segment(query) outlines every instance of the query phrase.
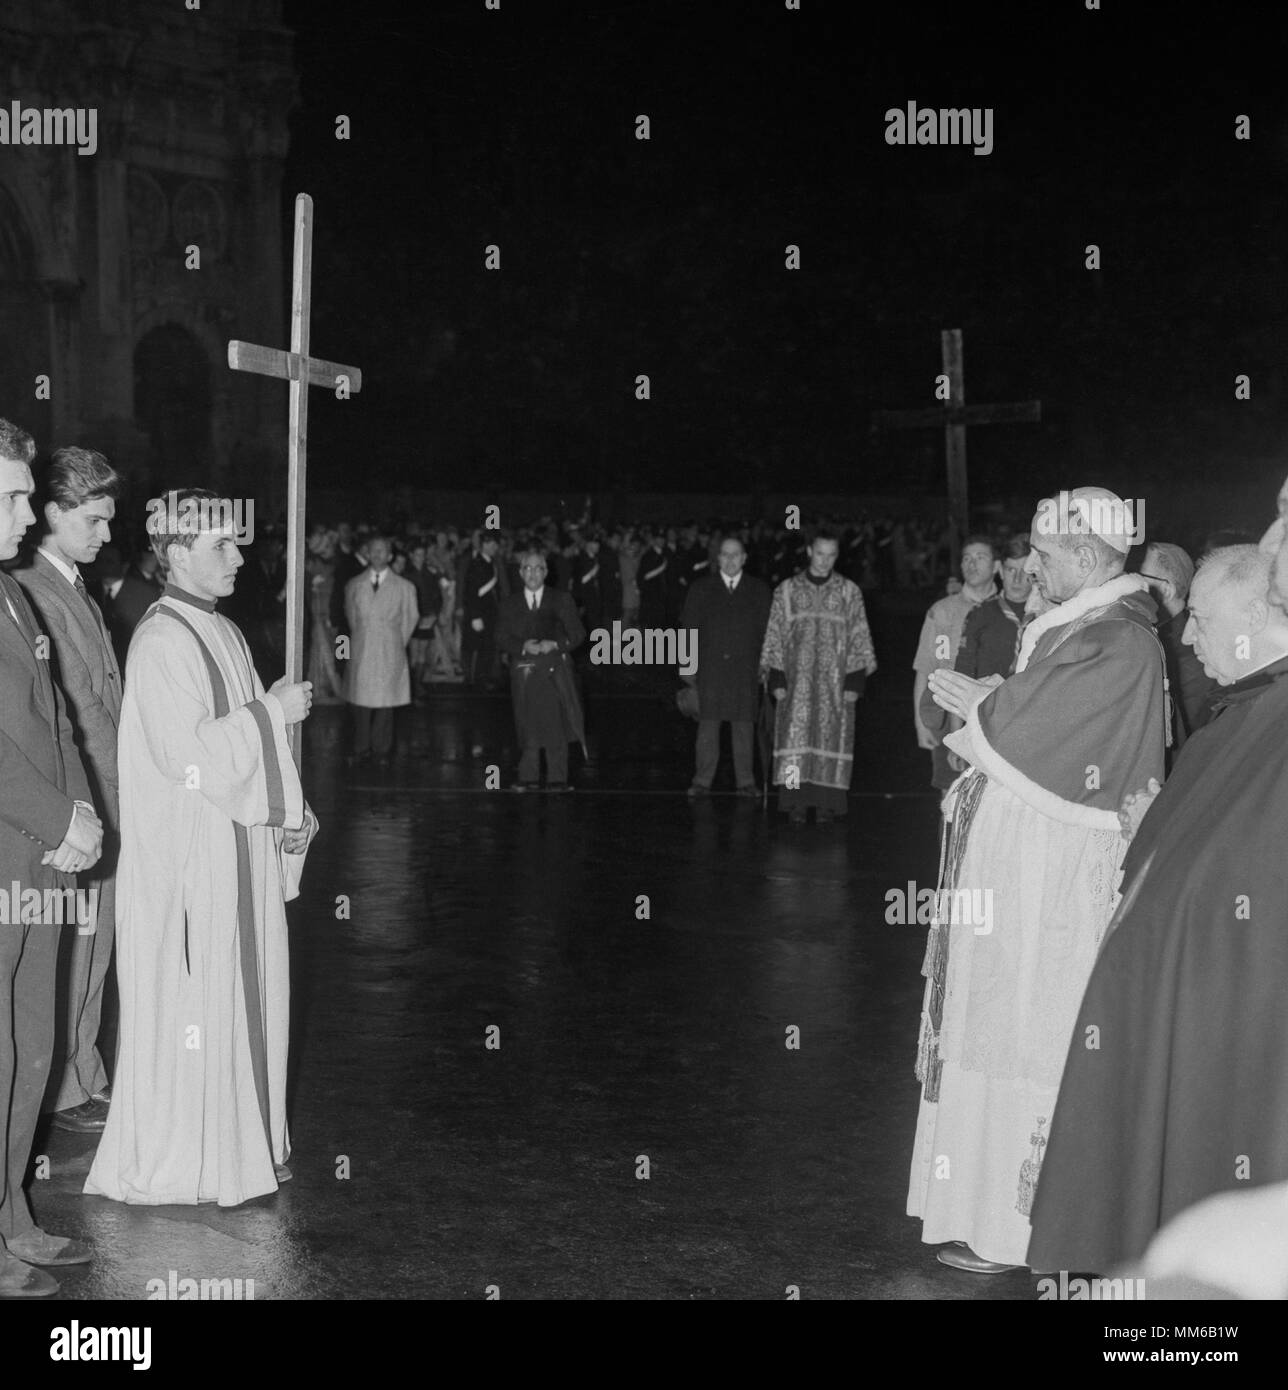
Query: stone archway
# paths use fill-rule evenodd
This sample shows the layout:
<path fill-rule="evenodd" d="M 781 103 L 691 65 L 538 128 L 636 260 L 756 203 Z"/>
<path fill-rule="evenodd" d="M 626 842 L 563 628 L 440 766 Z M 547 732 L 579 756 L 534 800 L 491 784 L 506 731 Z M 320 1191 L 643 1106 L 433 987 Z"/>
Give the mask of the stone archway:
<path fill-rule="evenodd" d="M 49 350 L 49 314 L 46 299 L 38 280 L 34 244 L 15 197 L 0 183 L 0 325 L 0 414 L 31 432 L 41 447 L 48 447 L 52 416 L 51 402 L 36 400 L 36 376 L 55 373 Z"/>
<path fill-rule="evenodd" d="M 211 421 L 212 411 L 211 366 L 204 347 L 188 329 L 170 321 L 148 330 L 139 340 L 134 350 L 134 420 L 151 442 L 149 482 L 153 489 L 205 485 L 210 478 L 212 459 Z"/>

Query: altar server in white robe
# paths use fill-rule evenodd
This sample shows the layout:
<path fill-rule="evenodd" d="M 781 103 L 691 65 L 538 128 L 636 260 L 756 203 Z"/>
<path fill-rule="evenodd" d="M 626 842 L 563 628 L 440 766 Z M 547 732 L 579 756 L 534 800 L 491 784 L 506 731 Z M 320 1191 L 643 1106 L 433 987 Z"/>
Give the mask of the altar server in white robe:
<path fill-rule="evenodd" d="M 265 693 L 240 630 L 216 611 L 216 601 L 231 594 L 243 559 L 215 495 L 200 489 L 172 493 L 169 514 L 150 519 L 153 546 L 169 565 L 169 584 L 133 634 L 122 714 L 119 753 L 121 820 L 117 947 L 121 1032 L 112 1108 L 84 1191 L 131 1203 L 236 1205 L 274 1190 L 290 1176 L 285 1096 L 288 1035 L 288 945 L 285 901 L 296 894 L 305 852 L 318 824 L 304 801 L 286 730 L 309 714 L 312 686 L 279 681 Z"/>

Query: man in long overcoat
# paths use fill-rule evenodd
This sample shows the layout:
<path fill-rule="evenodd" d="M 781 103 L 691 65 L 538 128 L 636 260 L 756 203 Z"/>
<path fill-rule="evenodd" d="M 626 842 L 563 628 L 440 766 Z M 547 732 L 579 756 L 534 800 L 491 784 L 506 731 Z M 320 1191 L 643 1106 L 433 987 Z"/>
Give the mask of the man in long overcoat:
<path fill-rule="evenodd" d="M 541 552 L 529 549 L 518 556 L 523 588 L 501 600 L 496 645 L 509 658 L 513 704 L 521 754 L 515 791 L 538 791 L 541 753 L 545 750 L 548 792 L 560 793 L 572 790 L 568 781 L 568 744 L 575 741 L 585 749 L 584 724 L 569 654 L 584 641 L 585 633 L 571 595 L 546 583 L 547 565 Z"/>
<path fill-rule="evenodd" d="M 719 573 L 697 579 L 687 591 L 680 627 L 696 631 L 698 715 L 695 776 L 688 795 L 695 797 L 709 794 L 719 760 L 720 725 L 726 721 L 730 723 L 736 785 L 740 795 L 756 796 L 752 752 L 760 653 L 771 606 L 771 592 L 765 583 L 743 572 L 747 556 L 741 540 L 732 536 L 722 541 L 718 557 Z"/>
<path fill-rule="evenodd" d="M 345 589 L 345 612 L 352 644 L 345 680 L 345 697 L 354 710 L 354 760 L 364 762 L 374 756 L 379 767 L 390 764 L 394 739 L 394 708 L 410 704 L 411 693 L 407 646 L 420 620 L 415 587 L 389 567 L 393 548 L 385 537 L 376 536 L 368 543 L 369 569 L 351 579 Z"/>

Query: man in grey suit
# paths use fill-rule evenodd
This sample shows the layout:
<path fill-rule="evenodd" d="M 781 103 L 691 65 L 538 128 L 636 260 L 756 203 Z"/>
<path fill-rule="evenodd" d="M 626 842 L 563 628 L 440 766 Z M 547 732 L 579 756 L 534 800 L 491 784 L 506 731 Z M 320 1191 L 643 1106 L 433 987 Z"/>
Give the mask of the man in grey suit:
<path fill-rule="evenodd" d="M 60 934 L 42 911 L 27 908 L 29 895 L 44 900 L 75 883 L 71 876 L 94 865 L 101 852 L 102 826 L 90 803 L 90 789 L 61 700 L 54 685 L 36 620 L 19 584 L 0 571 L 0 883 L 8 895 L 19 885 L 20 911 L 8 911 L 0 928 L 0 1298 L 31 1298 L 57 1293 L 58 1283 L 40 1267 L 86 1263 L 92 1256 L 83 1242 L 50 1234 L 36 1226 L 23 1186 L 54 1044 L 55 972 Z M 35 519 L 28 500 L 33 488 L 30 464 L 36 449 L 28 433 L 0 418 L 0 562 L 14 558 L 22 535 Z"/>
<path fill-rule="evenodd" d="M 56 1127 L 83 1133 L 103 1131 L 111 1092 L 98 1046 L 104 994 L 114 942 L 115 910 L 115 854 L 119 823 L 117 743 L 123 684 L 111 640 L 100 610 L 87 591 L 78 567 L 92 563 L 108 540 L 122 481 L 101 453 L 79 448 L 56 450 L 38 496 L 45 530 L 30 565 L 15 572 L 50 642 L 53 673 L 63 695 L 97 811 L 107 831 L 105 852 L 92 877 L 81 879 L 81 889 L 97 895 L 97 922 L 64 930 L 60 955 L 58 1017 L 61 1035 L 57 1038 L 46 1102 Z"/>

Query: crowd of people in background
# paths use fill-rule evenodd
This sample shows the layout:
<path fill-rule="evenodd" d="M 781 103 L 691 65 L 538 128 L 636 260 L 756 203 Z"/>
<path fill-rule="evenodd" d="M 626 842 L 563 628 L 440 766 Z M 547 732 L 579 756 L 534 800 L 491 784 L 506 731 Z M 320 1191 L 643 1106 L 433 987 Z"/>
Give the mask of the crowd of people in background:
<path fill-rule="evenodd" d="M 335 638 L 349 633 L 344 596 L 348 581 L 369 569 L 369 542 L 377 535 L 391 543 L 390 569 L 415 588 L 419 616 L 410 647 L 414 701 L 432 684 L 459 684 L 490 691 L 501 690 L 504 681 L 495 636 L 501 601 L 523 588 L 519 557 L 533 548 L 545 557 L 550 585 L 571 595 L 587 631 L 619 621 L 625 626 L 674 626 L 695 579 L 719 573 L 718 556 L 725 537 L 736 537 L 745 549 L 745 573 L 774 587 L 807 567 L 810 539 L 820 524 L 838 537 L 836 571 L 868 593 L 957 592 L 963 581 L 952 563 L 953 538 L 949 523 L 906 517 L 859 517 L 809 519 L 799 528 L 758 520 L 599 525 L 593 522 L 540 519 L 529 525 L 472 530 L 430 522 L 384 527 L 344 520 L 314 523 L 309 532 L 306 571 L 307 673 L 319 704 L 342 702 L 342 671 L 335 661 Z M 266 525 L 245 550 L 248 563 L 226 609 L 246 634 L 262 670 L 281 670 L 285 656 L 286 548 L 283 529 Z M 134 624 L 162 590 L 163 577 L 148 546 L 128 562 L 114 543 L 105 547 L 94 570 L 121 658 Z M 1022 524 L 1000 520 L 986 536 L 1001 558 L 1009 543 L 1022 534 Z M 1220 531 L 1194 550 L 1194 558 L 1222 546 L 1256 539 L 1242 532 Z"/>
<path fill-rule="evenodd" d="M 429 687 L 444 685 L 491 693 L 505 690 L 516 661 L 501 639 L 506 603 L 524 592 L 523 557 L 540 557 L 544 586 L 568 597 L 584 635 L 612 627 L 673 628 L 684 623 L 700 579 L 722 576 L 721 549 L 729 541 L 741 556 L 740 572 L 769 591 L 809 569 L 812 538 L 822 530 L 835 540 L 834 572 L 867 595 L 937 594 L 926 615 L 914 664 L 913 720 L 916 743 L 931 754 L 931 784 L 943 793 L 962 769 L 944 741 L 956 725 L 929 698 L 930 673 L 948 666 L 978 679 L 1009 675 L 1036 598 L 1025 570 L 1029 535 L 1005 520 L 962 541 L 956 572 L 949 569 L 955 536 L 946 522 L 861 517 L 809 519 L 799 528 L 758 520 L 599 525 L 588 518 L 476 529 L 410 523 L 390 533 L 346 520 L 313 524 L 308 535 L 305 581 L 306 674 L 318 704 L 350 704 L 356 710 L 355 753 L 385 765 L 392 757 L 392 707 L 426 700 Z M 1218 531 L 1191 554 L 1170 541 L 1155 542 L 1135 552 L 1163 613 L 1158 632 L 1168 657 L 1174 727 L 1167 765 L 1205 718 L 1210 686 L 1182 637 L 1187 615 L 1185 601 L 1195 562 L 1211 550 L 1256 539 L 1240 532 Z M 246 634 L 261 671 L 281 671 L 285 662 L 286 546 L 281 528 L 268 526 L 245 549 L 246 563 L 225 608 Z M 106 618 L 122 665 L 132 628 L 162 590 L 164 577 L 150 548 L 127 565 L 114 545 L 107 545 L 94 568 Z M 405 647 L 409 690 L 384 692 L 384 674 L 366 677 L 361 701 L 346 686 L 346 644 L 365 643 L 364 666 L 373 661 L 370 633 L 359 633 L 351 600 L 369 617 L 377 612 L 368 593 L 350 594 L 353 579 L 370 575 L 377 590 L 388 572 L 395 579 L 379 611 L 389 616 L 390 671 Z M 585 673 L 589 645 L 584 636 L 572 658 Z M 747 731 L 741 718 L 734 730 L 743 764 Z M 713 729 L 699 728 L 708 761 Z M 711 780 L 705 763 L 695 782 L 700 788 Z M 740 788 L 750 781 L 740 765 Z"/>
<path fill-rule="evenodd" d="M 495 633 L 502 600 L 523 588 L 519 558 L 533 548 L 545 557 L 550 585 L 571 595 L 587 630 L 616 621 L 643 627 L 674 626 L 695 579 L 717 573 L 720 544 L 730 536 L 742 541 L 748 575 L 774 586 L 805 568 L 814 524 L 803 530 L 765 521 L 650 523 L 607 527 L 589 522 L 542 519 L 526 527 L 464 530 L 449 526 L 411 524 L 379 535 L 392 541 L 391 570 L 415 586 L 419 618 L 411 646 L 414 693 L 430 684 L 459 683 L 486 690 L 500 690 L 502 679 Z M 911 518 L 859 518 L 825 521 L 838 537 L 837 572 L 867 591 L 927 589 L 951 582 L 951 537 L 948 525 Z M 344 520 L 311 527 L 306 568 L 307 611 L 311 632 L 308 672 L 320 704 L 341 699 L 341 674 L 333 659 L 334 638 L 349 631 L 343 602 L 346 584 L 369 567 L 368 546 L 377 528 Z M 285 545 L 280 535 L 270 531 L 249 548 L 252 564 L 239 585 L 235 615 L 258 653 L 281 664 L 285 609 Z"/>

